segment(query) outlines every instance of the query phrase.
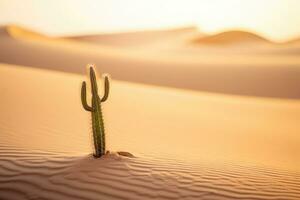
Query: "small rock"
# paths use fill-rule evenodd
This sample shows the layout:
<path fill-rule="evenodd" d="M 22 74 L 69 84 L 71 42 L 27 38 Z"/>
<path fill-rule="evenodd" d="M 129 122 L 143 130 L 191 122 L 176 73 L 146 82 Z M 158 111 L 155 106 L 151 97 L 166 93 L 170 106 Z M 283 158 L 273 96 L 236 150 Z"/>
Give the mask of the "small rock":
<path fill-rule="evenodd" d="M 132 154 L 128 152 L 120 151 L 116 153 L 120 154 L 119 155 L 127 157 L 133 158 L 136 157 Z"/>

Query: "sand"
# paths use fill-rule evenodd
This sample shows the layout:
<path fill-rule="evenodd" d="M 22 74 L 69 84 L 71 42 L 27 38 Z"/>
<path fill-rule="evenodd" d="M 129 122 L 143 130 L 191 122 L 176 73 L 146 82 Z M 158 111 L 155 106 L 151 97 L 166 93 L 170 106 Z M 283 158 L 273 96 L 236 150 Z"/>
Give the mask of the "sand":
<path fill-rule="evenodd" d="M 140 158 L 132 159 L 118 156 L 114 154 L 105 156 L 101 159 L 94 159 L 89 156 L 66 156 L 58 155 L 46 152 L 17 150 L 17 149 L 1 148 L 1 174 L 6 174 L 1 176 L 0 195 L 0 199 L 299 199 L 299 183 L 300 179 L 299 174 L 270 170 L 264 168 L 250 167 L 229 164 L 229 165 L 216 166 L 209 164 L 193 165 L 176 161 Z"/>
<path fill-rule="evenodd" d="M 82 109 L 80 102 L 80 83 L 86 77 L 75 75 L 34 69 L 23 66 L 0 65 L 1 81 L 1 116 L 0 120 L 1 128 L 0 142 L 1 146 L 0 198 L 14 197 L 16 199 L 25 199 L 35 197 L 50 199 L 102 199 L 150 199 L 154 198 L 163 199 L 239 199 L 298 199 L 300 195 L 299 190 L 300 178 L 299 145 L 300 139 L 299 134 L 300 102 L 296 100 L 282 100 L 259 98 L 250 98 L 164 88 L 121 82 L 114 80 L 109 101 L 103 105 L 107 133 L 108 149 L 112 151 L 128 151 L 138 158 L 126 158 L 113 153 L 98 160 L 91 158 L 92 146 L 89 114 Z"/>
<path fill-rule="evenodd" d="M 218 47 L 207 47 L 207 56 L 214 57 L 208 51 L 218 52 L 213 60 L 196 56 L 196 51 L 191 45 L 172 47 L 174 51 L 168 52 L 163 50 L 160 56 L 154 56 L 153 49 L 137 50 L 130 48 L 71 41 L 67 39 L 55 39 L 40 35 L 36 38 L 33 32 L 22 34 L 22 30 L 18 30 L 13 34 L 3 31 L 0 39 L 8 50 L 0 53 L 0 73 L 0 199 L 175 199 L 300 199 L 300 138 L 299 131 L 300 107 L 299 92 L 296 87 L 300 77 L 297 56 L 282 53 L 278 56 L 272 55 L 241 54 L 235 55 L 232 49 L 227 51 Z M 111 93 L 107 102 L 103 103 L 103 110 L 108 142 L 107 148 L 112 152 L 100 159 L 94 159 L 91 155 L 93 151 L 90 115 L 82 107 L 80 100 L 80 90 L 81 82 L 87 79 L 85 64 L 79 67 L 84 56 L 88 61 L 92 56 L 115 63 L 106 67 L 98 66 L 99 71 L 113 73 Z M 203 82 L 191 78 L 192 71 L 198 77 L 202 77 L 201 73 L 216 75 L 214 81 L 221 80 L 217 85 L 222 91 L 215 90 L 208 84 L 210 90 L 202 90 Z M 128 60 L 141 70 L 134 74 L 129 73 L 132 68 L 126 64 L 121 72 L 116 66 Z M 150 79 L 143 77 L 143 73 L 151 75 L 159 66 L 163 75 Z M 233 74 L 232 78 L 237 82 L 231 89 L 240 88 L 235 93 L 228 90 L 229 74 Z M 117 151 L 131 152 L 136 157 L 130 158 L 118 155 Z M 242 75 L 251 71 L 258 76 L 249 76 L 247 82 Z M 224 60 L 219 60 L 220 52 L 224 52 Z M 204 69 L 201 63 L 206 62 L 210 66 Z M 245 56 L 250 59 L 249 70 Z M 264 82 L 256 77 L 265 76 Z M 159 62 L 151 68 L 156 58 Z M 184 54 L 178 57 L 180 48 Z M 167 69 L 171 72 L 166 80 Z M 169 67 L 175 63 L 173 72 Z M 190 86 L 201 85 L 201 89 Z M 253 60 L 249 57 L 256 57 L 260 59 Z M 229 59 L 228 55 L 238 59 Z M 201 52 L 205 47 L 198 47 Z M 118 76 L 124 72 L 126 76 Z M 275 89 L 268 93 L 267 89 Z M 176 61 L 169 61 L 173 57 Z"/>

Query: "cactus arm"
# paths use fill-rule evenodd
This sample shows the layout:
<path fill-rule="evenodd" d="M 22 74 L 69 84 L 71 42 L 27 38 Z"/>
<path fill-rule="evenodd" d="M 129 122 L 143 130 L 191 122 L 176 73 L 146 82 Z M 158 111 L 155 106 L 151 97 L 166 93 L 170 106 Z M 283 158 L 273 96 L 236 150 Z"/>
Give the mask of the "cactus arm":
<path fill-rule="evenodd" d="M 101 102 L 105 102 L 107 99 L 109 95 L 109 88 L 110 88 L 108 76 L 104 75 L 106 76 L 102 76 L 104 77 L 104 94 L 102 98 L 101 97 Z"/>
<path fill-rule="evenodd" d="M 81 98 L 82 104 L 85 110 L 92 112 L 93 111 L 92 107 L 87 104 L 86 95 L 86 83 L 84 82 L 82 83 L 81 92 Z"/>

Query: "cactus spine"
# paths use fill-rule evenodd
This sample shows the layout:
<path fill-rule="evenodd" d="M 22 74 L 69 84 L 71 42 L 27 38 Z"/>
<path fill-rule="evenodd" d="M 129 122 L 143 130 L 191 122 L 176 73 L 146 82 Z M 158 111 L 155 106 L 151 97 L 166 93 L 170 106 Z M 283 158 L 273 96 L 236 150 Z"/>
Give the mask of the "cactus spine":
<path fill-rule="evenodd" d="M 105 154 L 106 149 L 105 148 L 105 132 L 103 118 L 101 107 L 101 102 L 105 102 L 107 100 L 109 93 L 109 80 L 107 76 L 103 76 L 104 78 L 104 94 L 102 98 L 100 98 L 98 94 L 98 90 L 96 76 L 93 66 L 90 66 L 89 70 L 90 70 L 91 92 L 92 95 L 91 106 L 88 105 L 86 97 L 86 84 L 85 80 L 82 84 L 81 91 L 81 99 L 83 107 L 85 110 L 91 112 L 92 120 L 93 138 L 94 142 L 95 152 L 94 156 L 96 157 L 100 157 Z"/>

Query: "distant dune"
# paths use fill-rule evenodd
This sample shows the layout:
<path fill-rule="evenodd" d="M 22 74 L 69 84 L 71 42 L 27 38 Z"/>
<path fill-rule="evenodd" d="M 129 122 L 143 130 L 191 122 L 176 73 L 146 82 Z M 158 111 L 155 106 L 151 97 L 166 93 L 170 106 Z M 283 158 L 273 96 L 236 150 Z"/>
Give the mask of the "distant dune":
<path fill-rule="evenodd" d="M 150 50 L 145 44 L 145 48 L 121 48 L 97 44 L 91 44 L 79 42 L 76 40 L 56 38 L 50 38 L 34 34 L 29 31 L 20 30 L 15 28 L 11 31 L 8 27 L 8 32 L 2 29 L 0 39 L 0 62 L 48 69 L 82 74 L 86 73 L 84 66 L 88 63 L 95 63 L 101 71 L 109 73 L 116 79 L 126 81 L 163 86 L 180 88 L 219 93 L 254 96 L 298 99 L 300 96 L 299 88 L 300 82 L 300 58 L 295 54 L 289 54 L 287 50 L 283 53 L 276 48 L 273 48 L 276 54 L 256 54 L 216 53 L 212 49 L 207 53 L 204 47 L 191 53 L 183 46 L 178 45 L 176 51 L 162 51 L 159 47 Z M 156 41 L 157 44 L 165 45 L 165 39 Z M 230 48 L 225 48 L 222 52 L 227 51 L 231 52 Z M 167 33 L 172 35 L 172 31 Z"/>
<path fill-rule="evenodd" d="M 179 39 L 183 37 L 189 38 L 193 35 L 200 34 L 196 27 L 183 27 L 185 28 L 169 29 L 165 30 L 143 31 L 130 32 L 120 33 L 100 34 L 96 35 L 89 35 L 79 36 L 67 37 L 67 39 L 72 39 L 84 42 L 95 44 L 109 45 L 116 46 L 132 46 L 134 47 L 142 45 L 148 45 L 159 41 L 159 42 L 172 39 Z"/>
<path fill-rule="evenodd" d="M 240 43 L 270 43 L 272 42 L 263 37 L 253 33 L 244 31 L 226 31 L 228 32 L 224 32 L 213 35 L 205 36 L 207 37 L 201 37 L 194 40 L 193 42 L 197 44 L 217 45 L 233 44 Z"/>
<path fill-rule="evenodd" d="M 37 32 L 31 30 L 26 28 L 15 25 L 10 25 L 8 26 L 0 26 L 0 32 L 1 36 L 7 36 L 16 37 L 16 38 L 20 36 L 33 39 L 43 39 L 47 38 L 50 39 L 47 36 Z"/>

